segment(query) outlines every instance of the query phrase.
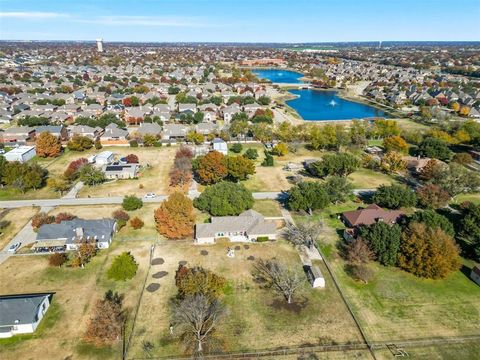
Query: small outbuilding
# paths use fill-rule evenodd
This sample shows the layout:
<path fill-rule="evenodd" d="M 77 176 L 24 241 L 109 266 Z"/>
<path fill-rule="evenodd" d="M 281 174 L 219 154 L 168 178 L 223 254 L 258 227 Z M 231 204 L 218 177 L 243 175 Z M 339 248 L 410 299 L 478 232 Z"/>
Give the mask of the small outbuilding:
<path fill-rule="evenodd" d="M 479 285 L 480 285 L 480 266 L 477 265 L 472 268 L 471 275 L 470 274 L 471 279 Z"/>
<path fill-rule="evenodd" d="M 307 276 L 308 280 L 314 289 L 315 288 L 325 288 L 325 279 L 323 276 L 319 267 L 315 265 L 307 266 L 309 265 L 304 265 L 304 270 Z"/>
<path fill-rule="evenodd" d="M 31 159 L 36 155 L 36 151 L 35 146 L 20 146 L 18 147 L 13 149 L 6 153 L 5 156 L 6 160 L 11 162 L 16 161 L 23 163 L 26 162 Z"/>

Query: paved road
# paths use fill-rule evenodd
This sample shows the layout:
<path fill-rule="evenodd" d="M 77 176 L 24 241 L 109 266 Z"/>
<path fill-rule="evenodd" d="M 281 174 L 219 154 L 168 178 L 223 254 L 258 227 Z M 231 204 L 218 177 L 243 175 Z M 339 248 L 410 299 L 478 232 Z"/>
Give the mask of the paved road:
<path fill-rule="evenodd" d="M 66 198 L 48 199 L 26 200 L 16 200 L 0 201 L 0 208 L 12 208 L 28 206 L 53 207 L 58 206 L 71 206 L 94 205 L 117 204 L 121 204 L 123 200 L 123 197 L 93 197 L 91 198 Z M 254 199 L 278 199 L 282 197 L 283 192 L 258 192 L 253 194 Z M 159 195 L 152 199 L 142 199 L 146 203 L 158 203 L 166 199 L 167 195 Z M 196 191 L 192 191 L 189 195 L 192 198 L 196 198 L 200 193 Z"/>

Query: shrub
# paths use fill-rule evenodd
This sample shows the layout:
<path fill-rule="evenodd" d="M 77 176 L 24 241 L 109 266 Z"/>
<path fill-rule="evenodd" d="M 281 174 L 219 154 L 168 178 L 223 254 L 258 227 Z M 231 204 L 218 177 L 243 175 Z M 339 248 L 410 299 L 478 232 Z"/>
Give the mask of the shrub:
<path fill-rule="evenodd" d="M 127 221 L 131 218 L 130 217 L 125 211 L 118 209 L 120 210 L 116 210 L 112 213 L 112 217 L 116 220 L 118 221 L 120 220 Z"/>
<path fill-rule="evenodd" d="M 274 155 L 281 156 L 285 156 L 287 153 L 288 155 L 288 149 L 287 145 L 283 143 L 280 143 L 273 147 L 273 148 L 271 152 Z"/>
<path fill-rule="evenodd" d="M 61 266 L 66 262 L 68 261 L 68 256 L 64 253 L 54 253 L 49 256 L 48 261 L 50 266 L 60 267 Z"/>
<path fill-rule="evenodd" d="M 274 159 L 272 155 L 266 151 L 265 152 L 265 158 L 261 165 L 267 167 L 273 167 L 274 165 Z"/>
<path fill-rule="evenodd" d="M 255 160 L 259 157 L 257 149 L 252 148 L 248 148 L 243 155 L 245 157 L 251 160 Z"/>
<path fill-rule="evenodd" d="M 107 273 L 108 278 L 118 281 L 125 281 L 128 279 L 132 279 L 135 275 L 138 269 L 138 265 L 135 260 L 134 256 L 129 252 L 124 252 L 117 256 L 114 260 L 112 264 Z"/>
<path fill-rule="evenodd" d="M 355 265 L 350 265 L 348 271 L 350 274 L 355 280 L 364 282 L 366 285 L 373 278 L 374 274 L 373 270 L 370 269 L 367 265 L 361 264 L 353 264 Z"/>
<path fill-rule="evenodd" d="M 155 141 L 153 144 L 154 147 L 162 147 L 162 143 L 159 141 Z"/>
<path fill-rule="evenodd" d="M 268 236 L 259 236 L 261 237 L 257 237 L 256 241 L 259 242 L 268 242 L 269 240 Z"/>
<path fill-rule="evenodd" d="M 38 229 L 40 227 L 45 224 L 50 224 L 55 222 L 55 217 L 42 212 L 39 213 L 33 216 L 32 221 L 32 226 L 34 229 Z"/>
<path fill-rule="evenodd" d="M 133 229 L 138 230 L 136 229 L 141 229 L 144 225 L 144 223 L 139 217 L 135 217 L 130 220 L 130 225 L 131 225 Z"/>
<path fill-rule="evenodd" d="M 129 164 L 137 164 L 139 163 L 139 159 L 137 155 L 134 154 L 130 154 L 126 156 L 126 162 Z"/>
<path fill-rule="evenodd" d="M 60 212 L 62 213 L 57 214 L 55 218 L 55 223 L 59 224 L 60 223 L 63 221 L 67 221 L 72 220 L 77 217 L 76 216 L 70 213 L 64 212 Z"/>
<path fill-rule="evenodd" d="M 233 152 L 238 154 L 239 152 L 240 154 L 243 149 L 243 148 L 242 144 L 238 143 L 236 143 L 232 145 L 230 149 Z"/>
<path fill-rule="evenodd" d="M 128 222 L 122 219 L 120 219 L 116 221 L 116 230 L 119 231 L 125 226 L 126 226 L 127 223 Z"/>
<path fill-rule="evenodd" d="M 143 206 L 143 201 L 139 198 L 134 195 L 129 195 L 131 196 L 125 196 L 123 200 L 122 205 L 123 209 L 127 210 L 128 211 L 133 211 L 139 209 Z"/>
<path fill-rule="evenodd" d="M 136 148 L 137 146 L 138 148 L 138 141 L 136 140 L 131 140 L 129 143 L 130 147 Z"/>

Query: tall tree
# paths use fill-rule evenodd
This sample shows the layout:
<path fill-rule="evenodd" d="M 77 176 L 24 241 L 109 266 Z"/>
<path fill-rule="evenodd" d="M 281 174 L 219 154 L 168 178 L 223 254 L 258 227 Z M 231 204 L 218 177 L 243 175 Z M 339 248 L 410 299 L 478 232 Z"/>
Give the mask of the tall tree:
<path fill-rule="evenodd" d="M 369 226 L 364 226 L 360 228 L 360 237 L 366 241 L 370 248 L 374 253 L 378 261 L 382 264 L 388 266 L 394 266 L 397 262 L 397 255 L 400 247 L 401 229 L 399 225 L 395 224 L 391 225 L 383 222 L 378 222 Z"/>
<path fill-rule="evenodd" d="M 330 202 L 330 197 L 326 190 L 324 185 L 318 182 L 302 182 L 290 189 L 288 192 L 287 204 L 290 209 L 296 211 L 302 210 L 307 211 L 311 214 L 313 210 L 325 208 Z"/>
<path fill-rule="evenodd" d="M 225 156 L 217 151 L 212 151 L 204 156 L 199 158 L 194 168 L 201 182 L 205 184 L 213 184 L 218 182 L 226 178 L 228 174 L 228 170 L 225 164 Z"/>
<path fill-rule="evenodd" d="M 57 137 L 48 132 L 42 132 L 36 139 L 36 154 L 40 157 L 56 157 L 60 155 L 62 149 L 62 145 Z"/>
<path fill-rule="evenodd" d="M 172 319 L 174 331 L 180 338 L 187 349 L 192 350 L 196 353 L 201 354 L 209 343 L 215 337 L 215 333 L 218 326 L 227 314 L 225 306 L 217 299 L 211 300 L 202 294 L 198 294 L 194 296 L 189 296 L 175 304 L 173 310 L 173 319 Z"/>
<path fill-rule="evenodd" d="M 417 199 L 415 193 L 410 189 L 404 186 L 394 184 L 389 186 L 383 185 L 380 186 L 372 197 L 372 201 L 378 205 L 392 209 L 397 209 L 401 207 L 408 207 L 415 206 Z"/>
<path fill-rule="evenodd" d="M 195 218 L 192 201 L 185 195 L 179 192 L 175 192 L 169 196 L 167 200 L 163 201 L 158 209 L 155 211 L 154 216 L 158 232 L 170 239 L 181 239 L 192 235 Z"/>
<path fill-rule="evenodd" d="M 297 272 L 275 259 L 266 260 L 260 259 L 256 261 L 252 275 L 258 282 L 263 284 L 264 287 L 270 288 L 284 297 L 288 304 L 292 303 L 294 293 L 301 287 L 304 282 L 303 277 Z"/>
<path fill-rule="evenodd" d="M 404 233 L 402 239 L 401 252 L 399 256 L 399 266 L 405 270 L 417 276 L 422 277 L 436 279 L 445 277 L 451 272 L 459 269 L 461 263 L 458 248 L 452 237 L 439 228 L 431 228 L 423 224 L 417 223 L 411 223 L 408 228 Z"/>
<path fill-rule="evenodd" d="M 220 183 L 207 187 L 194 202 L 195 207 L 200 210 L 207 211 L 212 215 L 216 216 L 237 215 L 251 208 L 254 203 L 253 194 L 241 184 L 226 182 L 220 182 Z"/>

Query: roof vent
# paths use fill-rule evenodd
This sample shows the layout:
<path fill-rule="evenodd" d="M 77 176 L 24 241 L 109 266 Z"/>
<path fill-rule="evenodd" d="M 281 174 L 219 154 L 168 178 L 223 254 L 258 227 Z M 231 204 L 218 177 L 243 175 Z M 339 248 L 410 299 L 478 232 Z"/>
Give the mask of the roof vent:
<path fill-rule="evenodd" d="M 21 321 L 18 319 L 17 319 L 13 322 L 16 324 L 17 324 Z"/>

